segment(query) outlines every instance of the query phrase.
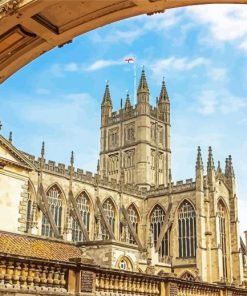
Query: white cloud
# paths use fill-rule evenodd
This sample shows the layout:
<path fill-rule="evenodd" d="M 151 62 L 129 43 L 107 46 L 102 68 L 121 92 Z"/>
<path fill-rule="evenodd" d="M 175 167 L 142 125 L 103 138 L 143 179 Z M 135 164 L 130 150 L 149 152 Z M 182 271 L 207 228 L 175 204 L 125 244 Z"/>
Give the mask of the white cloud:
<path fill-rule="evenodd" d="M 94 71 L 98 70 L 112 66 L 119 65 L 123 65 L 124 61 L 122 60 L 105 60 L 101 59 L 103 60 L 98 60 L 93 63 L 87 67 L 87 71 Z"/>
<path fill-rule="evenodd" d="M 201 66 L 206 65 L 210 62 L 208 60 L 202 57 L 199 57 L 194 59 L 190 59 L 186 57 L 180 58 L 179 58 L 172 56 L 173 57 L 168 57 L 170 58 L 156 60 L 154 63 L 150 64 L 150 67 L 155 76 L 160 76 L 169 71 L 169 72 L 174 71 L 189 71 L 195 68 Z"/>
<path fill-rule="evenodd" d="M 218 112 L 222 114 L 227 114 L 236 112 L 247 106 L 247 102 L 245 98 L 235 96 L 226 91 L 216 90 L 204 90 L 204 88 L 198 96 L 198 103 L 197 111 L 202 114 L 205 115 L 210 115 L 215 113 Z"/>
<path fill-rule="evenodd" d="M 186 12 L 190 19 L 199 24 L 206 25 L 208 28 L 210 33 L 207 39 L 208 40 L 212 39 L 211 43 L 216 41 L 219 42 L 232 42 L 237 41 L 239 48 L 247 50 L 247 10 L 245 5 L 228 5 L 216 4 L 214 5 L 206 5 L 195 7 L 187 7 Z"/>
<path fill-rule="evenodd" d="M 67 72 L 78 72 L 80 69 L 77 63 L 71 62 L 73 63 L 66 64 L 64 67 L 64 71 Z"/>

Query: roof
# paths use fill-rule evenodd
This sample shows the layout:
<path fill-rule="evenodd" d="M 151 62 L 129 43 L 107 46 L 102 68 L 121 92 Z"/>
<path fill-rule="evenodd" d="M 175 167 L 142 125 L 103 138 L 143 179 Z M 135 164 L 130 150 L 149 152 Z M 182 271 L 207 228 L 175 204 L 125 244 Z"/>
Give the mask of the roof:
<path fill-rule="evenodd" d="M 70 258 L 78 258 L 83 256 L 79 248 L 74 244 L 70 243 L 66 243 L 47 238 L 40 238 L 27 235 L 9 233 L 0 231 L 0 254 L 8 254 L 8 255 L 24 257 L 55 261 L 64 262 L 70 262 Z"/>

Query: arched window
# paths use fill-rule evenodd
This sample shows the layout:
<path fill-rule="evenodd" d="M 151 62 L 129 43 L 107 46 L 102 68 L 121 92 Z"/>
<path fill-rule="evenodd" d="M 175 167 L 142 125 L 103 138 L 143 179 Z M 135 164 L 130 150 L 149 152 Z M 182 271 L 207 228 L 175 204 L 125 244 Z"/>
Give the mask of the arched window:
<path fill-rule="evenodd" d="M 33 208 L 33 203 L 31 198 L 31 194 L 32 193 L 28 192 L 28 197 L 26 207 L 26 232 L 30 232 L 31 228 L 32 221 L 33 215 L 32 206 Z"/>
<path fill-rule="evenodd" d="M 133 267 L 131 261 L 127 258 L 129 257 L 124 256 L 120 257 L 117 261 L 116 266 L 118 269 L 124 270 L 133 271 Z"/>
<path fill-rule="evenodd" d="M 218 208 L 219 226 L 220 241 L 220 245 L 222 252 L 222 261 L 223 279 L 226 280 L 227 278 L 227 259 L 226 240 L 226 209 L 222 201 L 220 200 L 218 204 Z"/>
<path fill-rule="evenodd" d="M 160 206 L 156 205 L 152 212 L 151 216 L 150 217 L 150 221 L 153 239 L 154 245 L 156 246 L 158 238 L 160 234 L 161 230 L 165 217 L 165 213 L 163 209 Z M 160 259 L 165 256 L 168 256 L 169 254 L 169 229 L 163 238 L 159 252 Z"/>
<path fill-rule="evenodd" d="M 114 234 L 115 228 L 115 211 L 114 206 L 111 200 L 111 199 L 108 198 L 104 203 L 103 206 L 103 210 L 105 214 L 106 218 L 107 218 L 113 232 Z M 109 235 L 106 227 L 102 222 L 102 239 L 105 240 L 109 239 Z"/>
<path fill-rule="evenodd" d="M 178 217 L 179 239 L 179 257 L 195 257 L 196 255 L 196 214 L 193 207 L 192 206 L 188 201 L 184 201 L 180 207 L 178 213 Z"/>
<path fill-rule="evenodd" d="M 90 216 L 90 212 L 89 201 L 87 196 L 84 192 L 80 194 L 77 199 L 77 206 L 83 221 L 87 231 L 89 233 Z M 73 217 L 72 219 L 72 240 L 75 241 L 83 241 L 83 234 L 79 225 L 77 221 Z"/>
<path fill-rule="evenodd" d="M 53 186 L 47 193 L 48 204 L 55 223 L 58 229 L 59 234 L 61 234 L 62 220 L 62 203 L 61 192 L 57 186 Z M 42 235 L 52 237 L 53 235 L 52 229 L 48 219 L 47 218 L 43 213 L 42 222 Z"/>
<path fill-rule="evenodd" d="M 136 209 L 134 205 L 131 205 L 127 210 L 130 222 L 131 222 L 134 229 L 136 233 L 137 234 L 138 234 L 138 230 L 139 216 Z M 128 228 L 127 238 L 127 242 L 131 244 L 136 244 L 136 242 L 134 238 L 129 229 Z"/>

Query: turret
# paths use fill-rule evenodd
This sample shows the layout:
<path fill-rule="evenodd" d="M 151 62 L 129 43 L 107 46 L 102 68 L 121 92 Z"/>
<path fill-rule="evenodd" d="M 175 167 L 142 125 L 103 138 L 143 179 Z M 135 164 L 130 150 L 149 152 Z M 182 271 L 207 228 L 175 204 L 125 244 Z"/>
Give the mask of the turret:
<path fill-rule="evenodd" d="M 170 102 L 166 87 L 164 78 L 163 77 L 162 85 L 159 98 L 157 105 L 158 118 L 168 124 L 170 124 Z"/>
<path fill-rule="evenodd" d="M 226 159 L 225 176 L 227 180 L 227 182 L 230 188 L 231 188 L 232 194 L 235 194 L 235 175 L 233 166 L 232 162 L 232 158 L 230 154 L 228 158 L 226 158 Z"/>
<path fill-rule="evenodd" d="M 109 89 L 109 85 L 107 82 L 104 94 L 102 101 L 101 108 L 101 125 L 103 126 L 107 124 L 112 113 L 112 108 L 113 110 L 112 103 Z"/>
<path fill-rule="evenodd" d="M 148 86 L 146 79 L 145 72 L 143 68 L 142 72 L 138 88 L 137 97 L 137 109 L 139 114 L 149 114 L 150 109 L 149 100 L 149 96 L 150 94 Z"/>
<path fill-rule="evenodd" d="M 203 191 L 203 180 L 204 170 L 200 146 L 198 146 L 197 156 L 196 165 L 196 189 L 199 191 Z"/>

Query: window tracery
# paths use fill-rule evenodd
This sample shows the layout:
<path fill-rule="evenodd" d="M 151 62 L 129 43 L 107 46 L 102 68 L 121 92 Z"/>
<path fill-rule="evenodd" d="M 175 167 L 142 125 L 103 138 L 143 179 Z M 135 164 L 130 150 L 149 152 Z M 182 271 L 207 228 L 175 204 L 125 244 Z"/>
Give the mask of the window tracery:
<path fill-rule="evenodd" d="M 135 205 L 131 205 L 128 209 L 127 211 L 128 213 L 129 219 L 136 233 L 137 234 L 138 234 L 138 230 L 139 216 L 135 207 L 133 206 Z M 136 242 L 134 238 L 129 229 L 128 228 L 127 238 L 127 242 L 131 244 L 136 244 Z"/>
<path fill-rule="evenodd" d="M 77 201 L 77 206 L 83 222 L 85 226 L 88 233 L 89 233 L 90 217 L 90 209 L 89 200 L 85 192 L 82 192 L 78 197 L 76 203 Z M 75 241 L 83 241 L 83 234 L 79 225 L 76 219 L 72 218 L 72 240 Z"/>
<path fill-rule="evenodd" d="M 61 192 L 58 188 L 57 186 L 53 186 L 47 193 L 48 204 L 52 215 L 56 226 L 57 226 L 59 234 L 61 234 L 62 226 L 62 211 L 63 211 L 62 207 L 62 203 Z M 42 220 L 42 228 L 41 233 L 42 235 L 51 237 L 53 236 L 53 232 L 51 226 L 47 218 L 43 213 Z"/>
<path fill-rule="evenodd" d="M 181 279 L 183 279 L 187 281 L 195 281 L 195 277 L 189 272 L 185 272 L 181 277 Z"/>
<path fill-rule="evenodd" d="M 188 201 L 184 201 L 180 207 L 178 214 L 178 219 L 179 241 L 179 257 L 195 257 L 196 255 L 196 214 L 193 207 L 192 206 Z"/>
<path fill-rule="evenodd" d="M 103 210 L 106 217 L 110 225 L 113 232 L 114 234 L 115 228 L 115 209 L 113 204 L 111 200 L 109 199 L 107 199 L 103 204 Z M 109 234 L 105 225 L 102 222 L 102 239 L 105 240 L 109 239 Z"/>
<path fill-rule="evenodd" d="M 150 217 L 150 221 L 153 239 L 154 245 L 156 246 L 158 238 L 160 234 L 163 223 L 165 219 L 165 213 L 163 209 L 158 205 L 156 205 Z M 163 238 L 159 252 L 160 259 L 164 257 L 169 255 L 169 229 Z"/>

